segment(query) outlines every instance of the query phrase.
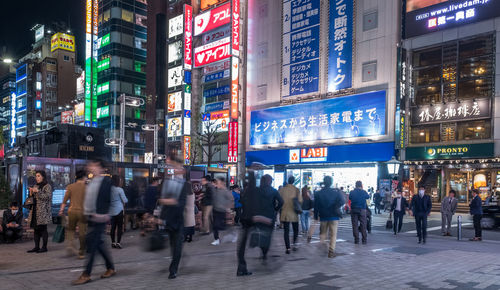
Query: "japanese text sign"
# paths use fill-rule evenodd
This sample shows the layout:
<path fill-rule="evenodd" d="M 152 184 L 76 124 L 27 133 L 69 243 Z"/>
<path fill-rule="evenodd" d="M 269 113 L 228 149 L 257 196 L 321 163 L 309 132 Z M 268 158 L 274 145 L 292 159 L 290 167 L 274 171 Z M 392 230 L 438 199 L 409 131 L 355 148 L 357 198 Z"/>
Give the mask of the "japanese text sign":
<path fill-rule="evenodd" d="M 232 0 L 232 22 L 231 20 L 232 26 L 231 24 L 232 30 L 232 43 L 231 47 L 232 51 L 232 55 L 237 56 L 239 56 L 240 34 L 240 0 Z"/>
<path fill-rule="evenodd" d="M 195 17 L 194 26 L 194 36 L 197 36 L 201 34 L 209 31 L 223 25 L 230 23 L 231 19 L 231 2 L 226 4 L 218 7 L 201 14 Z"/>
<path fill-rule="evenodd" d="M 237 120 L 239 116 L 239 59 L 236 57 L 232 57 L 231 81 L 231 118 Z"/>
<path fill-rule="evenodd" d="M 228 137 L 228 162 L 230 163 L 234 163 L 238 162 L 238 122 L 230 122 L 229 124 Z"/>
<path fill-rule="evenodd" d="M 225 38 L 209 44 L 198 47 L 194 49 L 195 55 L 195 67 L 198 67 L 231 57 L 230 56 L 230 37 Z"/>
<path fill-rule="evenodd" d="M 185 23 L 184 28 L 184 69 L 190 70 L 192 67 L 192 38 L 193 28 L 192 24 L 193 14 L 192 16 L 193 11 L 192 6 L 188 5 L 184 5 L 184 19 Z"/>
<path fill-rule="evenodd" d="M 356 137 L 378 136 L 386 134 L 386 91 L 381 91 L 373 92 L 349 96 L 273 108 L 251 112 L 250 145 L 284 144 Z"/>
<path fill-rule="evenodd" d="M 189 136 L 184 136 L 184 144 L 183 149 L 184 161 L 184 165 L 188 165 L 190 164 L 191 154 L 191 137 Z"/>
<path fill-rule="evenodd" d="M 421 106 L 412 111 L 411 118 L 413 125 L 420 124 L 427 124 L 444 122 L 449 121 L 458 121 L 485 118 L 490 117 L 490 103 L 488 99 L 481 99 L 477 100 L 463 100 L 459 103 L 451 102 L 444 104 L 435 104 L 432 106 Z"/>
<path fill-rule="evenodd" d="M 328 91 L 332 92 L 352 87 L 352 63 L 353 41 L 353 1 L 347 0 L 332 0 L 330 3 L 329 39 L 329 56 L 328 79 Z"/>

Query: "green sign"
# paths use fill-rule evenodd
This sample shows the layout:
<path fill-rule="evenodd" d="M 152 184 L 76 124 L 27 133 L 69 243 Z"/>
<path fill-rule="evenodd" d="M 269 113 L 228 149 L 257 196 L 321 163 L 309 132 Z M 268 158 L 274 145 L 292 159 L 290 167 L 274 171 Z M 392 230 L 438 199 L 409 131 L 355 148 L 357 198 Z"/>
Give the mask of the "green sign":
<path fill-rule="evenodd" d="M 100 44 L 100 48 L 104 47 L 105 46 L 110 44 L 110 33 L 109 33 L 105 35 L 104 35 L 101 40 Z"/>
<path fill-rule="evenodd" d="M 104 59 L 98 62 L 97 69 L 98 73 L 99 72 L 103 70 L 108 69 L 110 66 L 110 60 L 111 59 L 107 58 L 105 59 Z"/>
<path fill-rule="evenodd" d="M 101 84 L 97 85 L 97 95 L 99 95 L 109 92 L 109 82 L 108 82 Z"/>
<path fill-rule="evenodd" d="M 434 160 L 453 159 L 476 158 L 486 158 L 494 156 L 494 143 L 484 143 L 480 144 L 464 144 L 460 145 L 438 146 L 414 147 L 406 147 L 406 160 Z"/>
<path fill-rule="evenodd" d="M 109 106 L 103 106 L 105 107 L 97 108 L 97 119 L 107 117 L 109 117 Z"/>

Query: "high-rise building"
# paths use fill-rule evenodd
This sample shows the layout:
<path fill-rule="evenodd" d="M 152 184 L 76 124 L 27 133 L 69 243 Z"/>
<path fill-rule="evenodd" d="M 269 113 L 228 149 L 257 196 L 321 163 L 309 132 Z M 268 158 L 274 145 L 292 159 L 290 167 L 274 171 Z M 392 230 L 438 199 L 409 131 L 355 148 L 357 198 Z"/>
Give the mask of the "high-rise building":
<path fill-rule="evenodd" d="M 3 133 L 3 137 L 6 142 L 8 142 L 10 134 L 11 115 L 12 107 L 11 98 L 13 93 L 15 94 L 16 83 L 15 80 L 15 68 L 10 69 L 10 65 L 0 63 L 0 66 L 6 66 L 7 68 L 5 72 L 0 77 L 0 127 Z"/>
<path fill-rule="evenodd" d="M 123 162 L 143 162 L 145 141 L 144 134 L 141 127 L 145 122 L 145 106 L 125 106 L 125 114 L 121 116 L 120 103 L 120 96 L 124 96 L 146 99 L 146 74 L 147 4 L 147 0 L 121 0 L 117 1 L 107 0 L 87 0 L 87 31 L 85 98 L 85 125 L 90 126 L 97 126 L 104 129 L 109 145 L 114 145 L 108 140 L 118 140 L 124 144 Z M 112 148 L 112 160 L 118 161 L 120 158 L 118 146 Z M 120 135 L 120 121 L 123 117 L 125 127 Z"/>

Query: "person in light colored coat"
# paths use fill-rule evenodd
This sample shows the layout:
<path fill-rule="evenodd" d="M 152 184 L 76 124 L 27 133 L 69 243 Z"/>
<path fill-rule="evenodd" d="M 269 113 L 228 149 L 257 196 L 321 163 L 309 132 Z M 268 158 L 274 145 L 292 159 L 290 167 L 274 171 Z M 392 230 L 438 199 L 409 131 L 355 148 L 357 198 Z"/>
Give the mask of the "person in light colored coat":
<path fill-rule="evenodd" d="M 186 200 L 186 205 L 184 209 L 184 228 L 185 242 L 191 242 L 192 240 L 192 236 L 194 235 L 195 231 L 195 196 L 193 192 L 191 190 L 190 194 L 187 195 Z"/>
<path fill-rule="evenodd" d="M 458 200 L 454 197 L 456 196 L 456 192 L 454 190 L 450 190 L 449 195 L 443 199 L 442 203 L 441 204 L 442 226 L 442 232 L 443 236 L 451 236 L 451 224 L 453 216 L 455 213 L 457 208 Z"/>
<path fill-rule="evenodd" d="M 293 232 L 293 243 L 294 245 L 293 250 L 297 250 L 295 246 L 298 236 L 298 225 L 299 217 L 297 213 L 294 208 L 294 200 L 296 197 L 301 205 L 303 201 L 302 196 L 298 188 L 294 186 L 295 178 L 291 175 L 288 180 L 288 184 L 280 189 L 279 193 L 284 202 L 283 205 L 280 216 L 280 220 L 283 224 L 284 228 L 284 237 L 286 249 L 286 253 L 289 254 L 290 252 L 290 241 L 289 239 L 290 223 L 292 224 Z"/>

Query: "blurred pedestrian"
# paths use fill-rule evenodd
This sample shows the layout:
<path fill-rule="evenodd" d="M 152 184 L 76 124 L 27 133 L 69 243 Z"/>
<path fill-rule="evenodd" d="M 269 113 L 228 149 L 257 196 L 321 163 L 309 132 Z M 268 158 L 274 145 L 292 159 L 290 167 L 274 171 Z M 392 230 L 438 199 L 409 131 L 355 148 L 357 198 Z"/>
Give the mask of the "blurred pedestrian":
<path fill-rule="evenodd" d="M 34 240 L 35 246 L 32 250 L 26 251 L 29 253 L 40 253 L 47 252 L 48 235 L 47 226 L 52 220 L 52 214 L 51 210 L 52 202 L 52 188 L 50 184 L 48 184 L 45 171 L 40 170 L 35 173 L 36 185 L 29 188 L 29 195 L 33 200 L 33 204 L 30 211 L 28 219 L 28 223 L 34 230 Z M 43 245 L 40 249 L 40 240 L 43 239 Z"/>
<path fill-rule="evenodd" d="M 325 176 L 323 181 L 324 187 L 319 191 L 315 193 L 314 204 L 314 219 L 320 221 L 320 242 L 324 244 L 327 232 L 330 240 L 328 248 L 328 257 L 333 259 L 336 255 L 336 242 L 338 225 L 339 221 L 342 216 L 341 207 L 345 204 L 344 196 L 340 190 L 331 188 L 334 179 L 330 176 Z M 308 242 L 310 241 L 312 233 L 309 233 Z"/>
<path fill-rule="evenodd" d="M 195 200 L 195 195 L 192 190 L 187 193 L 186 201 L 186 205 L 184 209 L 184 242 L 188 242 L 188 243 L 192 242 L 192 239 L 195 232 L 195 207 L 196 209 Z"/>
<path fill-rule="evenodd" d="M 4 241 L 8 243 L 14 243 L 17 239 L 21 238 L 22 232 L 22 224 L 23 216 L 22 211 L 19 210 L 18 202 L 11 202 L 8 209 L 4 210 L 3 216 L 2 223 L 0 227 L 0 232 L 2 232 Z"/>
<path fill-rule="evenodd" d="M 221 177 L 216 177 L 216 188 L 214 192 L 212 201 L 213 203 L 213 230 L 214 240 L 211 244 L 216 246 L 220 244 L 220 231 L 224 231 L 226 228 L 226 214 L 232 207 L 234 203 L 232 193 L 228 190 L 226 186 L 226 182 L 225 178 Z"/>
<path fill-rule="evenodd" d="M 158 191 L 159 183 L 160 179 L 157 177 L 153 177 L 151 184 L 147 187 L 144 197 L 144 206 L 146 210 L 146 212 L 152 215 L 157 205 L 157 201 L 159 197 L 159 189 Z"/>
<path fill-rule="evenodd" d="M 184 209 L 186 205 L 187 196 L 192 192 L 191 184 L 184 179 L 184 168 L 178 161 L 169 159 L 167 162 L 174 167 L 175 175 L 173 179 L 165 179 L 162 184 L 161 196 L 158 202 L 162 207 L 160 217 L 163 222 L 164 228 L 169 238 L 172 260 L 169 269 L 169 279 L 174 279 L 177 277 L 178 269 L 182 253 L 184 221 Z"/>
<path fill-rule="evenodd" d="M 397 194 L 398 195 L 394 199 L 391 206 L 391 212 L 393 212 L 394 218 L 393 228 L 394 234 L 395 235 L 401 231 L 403 223 L 403 219 L 406 211 L 408 208 L 408 203 L 405 197 L 402 196 L 402 191 L 398 189 Z"/>
<path fill-rule="evenodd" d="M 124 191 L 120 186 L 120 177 L 117 175 L 113 175 L 112 178 L 113 185 L 111 191 L 112 192 L 110 206 L 111 225 L 111 229 L 110 233 L 112 244 L 111 243 L 112 248 L 122 249 L 121 240 L 123 232 L 124 214 L 124 207 L 128 200 L 125 195 Z"/>
<path fill-rule="evenodd" d="M 105 261 L 106 271 L 100 278 L 108 278 L 116 274 L 115 268 L 110 254 L 103 240 L 103 237 L 107 223 L 110 221 L 110 210 L 113 181 L 108 177 L 103 175 L 105 172 L 105 165 L 103 160 L 93 160 L 88 163 L 88 172 L 92 174 L 92 178 L 86 188 L 84 203 L 84 213 L 87 217 L 88 224 L 87 245 L 88 259 L 87 259 L 84 271 L 77 280 L 73 281 L 73 285 L 85 284 L 91 280 L 91 274 L 96 253 L 99 252 Z"/>
<path fill-rule="evenodd" d="M 232 193 L 234 201 L 234 213 L 235 211 L 234 223 L 235 225 L 239 225 L 240 221 L 240 218 L 242 210 L 242 205 L 240 201 L 241 198 L 240 193 L 240 189 L 238 185 L 237 184 L 233 186 L 232 187 Z"/>
<path fill-rule="evenodd" d="M 362 181 L 356 181 L 355 188 L 354 190 L 350 192 L 349 197 L 351 204 L 351 220 L 353 232 L 354 240 L 354 244 L 359 244 L 359 232 L 361 228 L 362 241 L 363 245 L 367 243 L 367 205 L 366 200 L 370 198 L 368 194 L 363 188 Z"/>
<path fill-rule="evenodd" d="M 426 244 L 427 230 L 427 218 L 430 214 L 432 208 L 432 204 L 431 200 L 429 196 L 425 194 L 425 187 L 421 185 L 418 190 L 418 194 L 414 196 L 411 201 L 411 211 L 415 218 L 418 239 L 418 243 Z"/>
<path fill-rule="evenodd" d="M 479 196 L 479 192 L 477 189 L 473 189 L 472 192 L 473 199 L 471 201 L 469 205 L 470 209 L 470 213 L 473 217 L 473 222 L 475 233 L 475 234 L 474 238 L 471 238 L 470 241 L 482 241 L 482 236 L 481 221 L 483 212 L 482 207 L 482 202 L 480 197 Z"/>
<path fill-rule="evenodd" d="M 295 178 L 293 175 L 288 178 L 288 184 L 282 188 L 279 192 L 280 195 L 283 200 L 283 206 L 281 210 L 280 219 L 283 224 L 284 228 L 284 238 L 286 249 L 286 254 L 290 254 L 290 225 L 291 223 L 293 230 L 293 250 L 296 251 L 297 249 L 296 245 L 298 236 L 298 227 L 299 215 L 302 210 L 298 212 L 295 206 L 295 200 L 297 200 L 298 204 L 302 204 L 302 197 L 298 188 L 294 186 Z"/>
<path fill-rule="evenodd" d="M 382 197 L 380 193 L 380 190 L 377 190 L 374 195 L 373 197 L 374 207 L 375 214 L 379 214 L 381 213 L 382 203 Z"/>
<path fill-rule="evenodd" d="M 78 258 L 83 260 L 86 247 L 87 220 L 84 214 L 84 203 L 86 186 L 87 174 L 85 170 L 80 170 L 76 172 L 75 179 L 77 180 L 73 183 L 67 186 L 65 195 L 59 211 L 59 215 L 62 216 L 68 200 L 69 200 L 70 204 L 68 211 L 68 224 L 66 230 L 66 247 L 68 255 L 75 255 L 77 251 L 74 246 L 74 238 L 77 225 L 78 227 L 78 234 L 80 246 L 78 252 Z"/>
<path fill-rule="evenodd" d="M 457 208 L 458 202 L 459 201 L 455 198 L 456 194 L 455 190 L 451 189 L 453 190 L 450 190 L 448 196 L 444 198 L 441 204 L 442 227 L 442 235 L 445 236 L 452 236 L 451 233 L 451 224 L 453 216 L 455 213 Z"/>
<path fill-rule="evenodd" d="M 212 178 L 208 175 L 203 177 L 201 181 L 202 187 L 203 196 L 201 200 L 202 210 L 202 228 L 201 230 L 202 234 L 208 235 L 210 232 L 212 220 L 212 213 L 213 207 L 212 200 L 214 192 L 214 187 L 212 183 Z"/>
<path fill-rule="evenodd" d="M 300 216 L 301 221 L 301 225 L 303 234 L 307 234 L 309 230 L 310 222 L 309 218 L 310 216 L 310 212 L 314 207 L 314 202 L 311 198 L 311 194 L 309 188 L 305 185 L 302 189 L 302 208 L 303 212 Z"/>

